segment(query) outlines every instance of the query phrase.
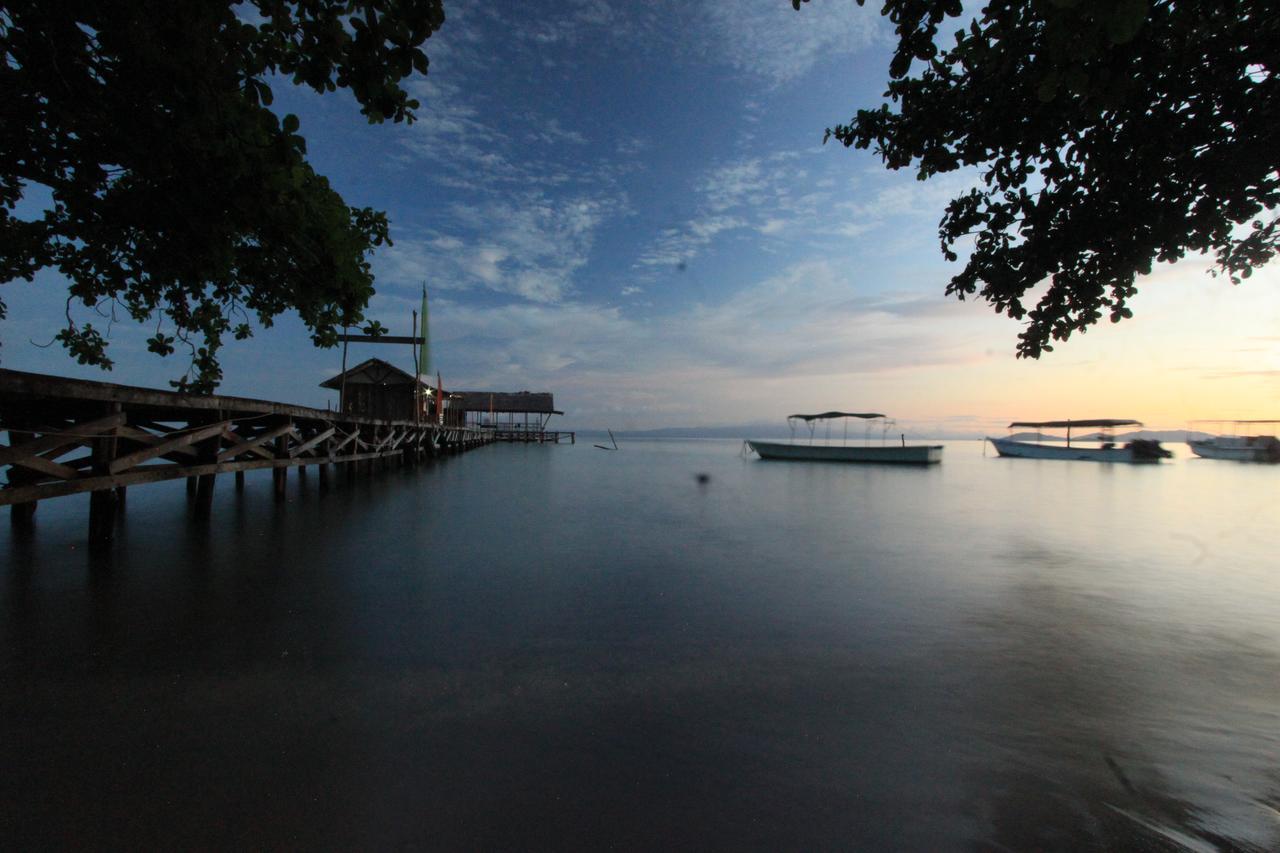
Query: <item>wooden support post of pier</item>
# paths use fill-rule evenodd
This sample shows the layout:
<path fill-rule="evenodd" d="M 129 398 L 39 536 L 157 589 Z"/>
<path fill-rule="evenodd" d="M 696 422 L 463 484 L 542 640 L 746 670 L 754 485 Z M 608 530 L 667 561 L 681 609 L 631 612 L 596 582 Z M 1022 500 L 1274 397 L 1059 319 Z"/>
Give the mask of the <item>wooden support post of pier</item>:
<path fill-rule="evenodd" d="M 211 516 L 213 496 L 216 474 L 201 474 L 197 479 L 197 485 L 193 510 L 194 518 L 204 520 Z M 202 464 L 216 464 L 222 437 L 220 432 L 199 442 L 196 449 L 198 462 Z M 216 423 L 222 420 L 221 413 L 215 412 L 211 417 L 211 421 Z"/>
<path fill-rule="evenodd" d="M 278 502 L 283 502 L 286 498 L 287 474 L 287 466 L 277 466 L 272 469 L 274 498 Z M 287 435 L 281 435 L 275 439 L 276 459 L 282 459 L 287 458 Z"/>
<path fill-rule="evenodd" d="M 329 464 L 326 462 L 321 462 L 318 466 L 318 474 L 319 488 L 323 491 L 328 489 L 329 483 Z"/>
<path fill-rule="evenodd" d="M 37 500 L 11 504 L 10 510 L 11 524 L 20 531 L 33 527 L 35 514 L 38 504 Z M 22 485 L 32 478 L 29 472 L 16 467 L 10 467 L 7 477 L 10 488 Z M 18 430 L 9 429 L 9 441 L 10 447 L 18 447 L 27 441 L 35 440 L 32 435 Z"/>
<path fill-rule="evenodd" d="M 318 465 L 322 489 L 329 483 L 331 465 L 342 465 L 348 478 L 457 453 L 492 442 L 498 436 L 475 427 L 383 419 L 233 397 L 201 397 L 0 369 L 0 429 L 8 433 L 8 444 L 0 443 L 0 474 L 6 482 L 0 490 L 0 508 L 9 504 L 14 527 L 30 526 L 39 501 L 89 492 L 89 538 L 94 546 L 112 541 L 127 494 L 126 487 L 185 479 L 192 492 L 193 516 L 210 516 L 216 475 L 235 473 L 237 491 L 244 489 L 245 471 L 272 468 L 275 500 L 286 501 L 287 470 L 309 465 Z"/>
<path fill-rule="evenodd" d="M 39 502 L 32 501 L 23 503 L 16 503 L 11 506 L 11 522 L 14 527 L 21 529 L 29 528 L 33 526 L 35 513 Z"/>
<path fill-rule="evenodd" d="M 89 527 L 88 536 L 91 547 L 100 547 L 110 542 L 113 538 L 117 500 L 115 491 L 109 488 L 92 491 L 90 497 Z M 115 456 L 115 430 L 113 426 L 106 434 L 92 440 L 92 471 L 94 476 L 106 476 L 110 474 L 109 466 Z M 115 413 L 121 411 L 121 404 L 108 404 L 108 412 Z"/>

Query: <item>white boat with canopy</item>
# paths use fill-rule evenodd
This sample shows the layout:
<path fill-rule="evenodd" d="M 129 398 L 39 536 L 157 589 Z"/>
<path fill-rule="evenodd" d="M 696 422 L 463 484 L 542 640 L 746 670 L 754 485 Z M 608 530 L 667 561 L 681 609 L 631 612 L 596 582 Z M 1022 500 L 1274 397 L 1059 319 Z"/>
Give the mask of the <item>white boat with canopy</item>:
<path fill-rule="evenodd" d="M 1242 435 L 1242 431 L 1253 431 L 1260 425 L 1280 425 L 1280 421 L 1270 420 L 1240 420 L 1236 421 L 1203 421 L 1194 423 L 1217 424 L 1219 429 L 1224 425 L 1231 425 L 1232 435 L 1216 435 L 1206 439 L 1188 440 L 1187 444 L 1196 455 L 1207 458 L 1249 462 L 1280 463 L 1280 440 L 1274 435 Z"/>
<path fill-rule="evenodd" d="M 788 416 L 787 421 L 792 433 L 792 442 L 770 442 L 749 440 L 745 443 L 763 459 L 771 460 L 914 464 L 928 464 L 941 462 L 942 445 L 907 445 L 903 434 L 898 444 L 891 443 L 887 436 L 888 428 L 894 424 L 884 414 L 830 411 L 817 414 L 796 414 Z M 844 420 L 844 436 L 842 444 L 814 444 L 815 428 L 819 422 L 827 422 L 829 434 L 830 421 Z M 863 444 L 848 444 L 848 419 L 860 419 L 868 423 Z M 809 444 L 795 442 L 796 425 L 802 423 L 809 428 Z M 880 444 L 872 444 L 871 424 L 878 420 L 881 427 Z"/>
<path fill-rule="evenodd" d="M 1012 422 L 1008 429 L 1029 428 L 1037 430 L 1037 441 L 1033 442 L 1010 438 L 987 438 L 995 447 L 1000 456 L 1024 458 L 1095 461 L 1106 462 L 1135 463 L 1155 462 L 1172 456 L 1171 452 L 1161 446 L 1158 441 L 1147 439 L 1135 439 L 1120 446 L 1109 438 L 1110 430 L 1123 426 L 1142 426 L 1141 422 L 1129 419 L 1089 419 L 1034 422 Z M 1103 436 L 1092 439 L 1090 444 L 1072 444 L 1071 432 L 1073 428 L 1103 430 Z M 1044 429 L 1066 429 L 1065 444 L 1046 444 L 1040 432 Z"/>

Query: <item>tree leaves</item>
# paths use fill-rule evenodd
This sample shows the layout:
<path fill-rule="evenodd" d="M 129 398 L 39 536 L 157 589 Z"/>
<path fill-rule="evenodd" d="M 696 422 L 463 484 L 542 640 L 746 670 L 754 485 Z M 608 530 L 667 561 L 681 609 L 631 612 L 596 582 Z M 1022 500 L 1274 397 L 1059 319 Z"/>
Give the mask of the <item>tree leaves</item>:
<path fill-rule="evenodd" d="M 1115 0 L 1106 26 L 1109 40 L 1113 45 L 1119 45 L 1127 43 L 1135 37 L 1145 21 L 1149 10 L 1149 0 Z"/>
<path fill-rule="evenodd" d="M 162 356 L 166 356 L 173 353 L 175 349 L 173 345 L 175 340 L 174 336 L 167 336 L 161 333 L 158 333 L 147 340 L 147 350 Z"/>
<path fill-rule="evenodd" d="M 1018 356 L 1035 357 L 1107 315 L 1113 323 L 1129 318 L 1137 278 L 1150 272 L 1154 261 L 1170 262 L 1195 253 L 1214 253 L 1219 271 L 1238 283 L 1280 251 L 1280 92 L 1275 45 L 1280 43 L 1280 19 L 1263 0 L 990 0 L 946 48 L 936 43 L 940 25 L 961 10 L 952 0 L 885 0 L 882 11 L 893 22 L 899 42 L 889 69 L 888 101 L 828 130 L 826 136 L 856 148 L 874 148 L 889 169 L 914 167 L 920 179 L 968 166 L 979 170 L 982 184 L 948 204 L 938 228 L 944 257 L 958 262 L 957 244 L 972 237 L 973 249 L 945 290 L 961 299 L 978 294 L 1001 312 L 1028 322 L 1017 345 Z M 1030 309 L 1022 299 L 1047 280 L 1048 286 Z"/>
<path fill-rule="evenodd" d="M 241 21 L 232 1 L 183 5 L 180 15 L 160 0 L 67 3 L 5 3 L 0 11 L 0 91 L 5 92 L 0 125 L 0 282 L 31 278 L 48 266 L 68 278 L 71 296 L 89 307 L 110 303 L 140 322 L 163 318 L 173 334 L 156 333 L 147 342 L 148 350 L 164 357 L 182 349 L 191 359 L 188 373 L 173 384 L 184 391 L 209 393 L 222 377 L 216 356 L 228 331 L 238 340 L 252 335 L 252 319 L 267 327 L 282 311 L 296 310 L 319 346 L 333 346 L 340 325 L 358 324 L 374 290 L 368 252 L 389 241 L 387 217 L 376 210 L 350 207 L 307 162 L 298 117 L 271 114 L 272 91 L 266 80 L 281 75 L 321 92 L 348 88 L 371 121 L 411 121 L 416 104 L 399 84 L 405 76 L 428 65 L 420 46 L 443 22 L 442 0 L 371 0 L 357 4 L 329 0 L 254 0 L 259 24 Z M 77 361 L 109 369 L 108 341 L 93 325 L 78 326 L 69 322 L 56 338 Z M 32 183 L 49 188 L 53 205 L 36 221 L 20 221 L 9 213 Z"/>

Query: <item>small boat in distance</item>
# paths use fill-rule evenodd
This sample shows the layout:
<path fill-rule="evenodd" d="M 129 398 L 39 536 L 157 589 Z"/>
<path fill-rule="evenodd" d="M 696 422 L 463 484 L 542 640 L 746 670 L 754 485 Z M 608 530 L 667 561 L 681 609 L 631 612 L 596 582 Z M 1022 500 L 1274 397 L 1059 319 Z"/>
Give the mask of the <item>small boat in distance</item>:
<path fill-rule="evenodd" d="M 884 414 L 830 411 L 817 414 L 797 414 L 788 416 L 787 421 L 793 436 L 792 442 L 770 442 L 749 440 L 745 443 L 763 459 L 770 460 L 913 464 L 928 464 L 941 462 L 942 445 L 907 445 L 903 435 L 900 444 L 888 444 L 884 437 L 891 423 Z M 850 418 L 867 421 L 880 420 L 883 426 L 880 444 L 848 445 L 847 424 Z M 814 430 L 818 421 L 845 420 L 844 444 L 813 444 Z M 801 444 L 794 441 L 796 423 L 808 425 L 810 444 Z"/>
<path fill-rule="evenodd" d="M 1265 424 L 1278 425 L 1280 421 L 1270 420 L 1242 420 L 1234 421 L 1196 422 L 1200 423 L 1231 424 L 1235 435 L 1217 435 L 1204 439 L 1187 440 L 1187 444 L 1196 455 L 1207 458 L 1249 462 L 1280 463 L 1280 440 L 1274 435 L 1238 435 L 1241 427 L 1252 427 Z"/>
<path fill-rule="evenodd" d="M 1129 419 L 1093 419 L 1034 422 L 1013 422 L 1008 428 L 1034 428 L 1037 432 L 1037 441 L 1033 442 L 1010 438 L 987 438 L 995 447 L 1000 456 L 1023 458 L 1097 461 L 1104 462 L 1137 463 L 1157 462 L 1161 459 L 1171 457 L 1172 453 L 1153 439 L 1134 439 L 1121 446 L 1109 438 L 1109 431 L 1120 426 L 1142 426 L 1141 422 Z M 1103 434 L 1095 439 L 1100 443 L 1098 447 L 1071 445 L 1071 428 L 1087 428 L 1103 430 Z M 1046 444 L 1038 433 L 1045 428 L 1066 430 L 1065 446 Z"/>

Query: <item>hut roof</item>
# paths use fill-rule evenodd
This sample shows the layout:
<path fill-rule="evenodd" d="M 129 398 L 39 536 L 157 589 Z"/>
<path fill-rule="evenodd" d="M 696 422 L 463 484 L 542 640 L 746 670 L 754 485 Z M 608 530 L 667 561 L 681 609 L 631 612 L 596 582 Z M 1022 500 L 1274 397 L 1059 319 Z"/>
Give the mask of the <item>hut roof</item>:
<path fill-rule="evenodd" d="M 340 389 L 344 375 L 348 384 L 400 385 L 405 384 L 414 385 L 415 377 L 389 363 L 377 358 L 371 358 L 321 383 L 321 387 Z"/>
<path fill-rule="evenodd" d="M 493 412 L 514 413 L 564 414 L 555 409 L 552 392 L 532 392 L 448 391 L 452 399 L 462 396 L 462 410 L 476 412 Z"/>

